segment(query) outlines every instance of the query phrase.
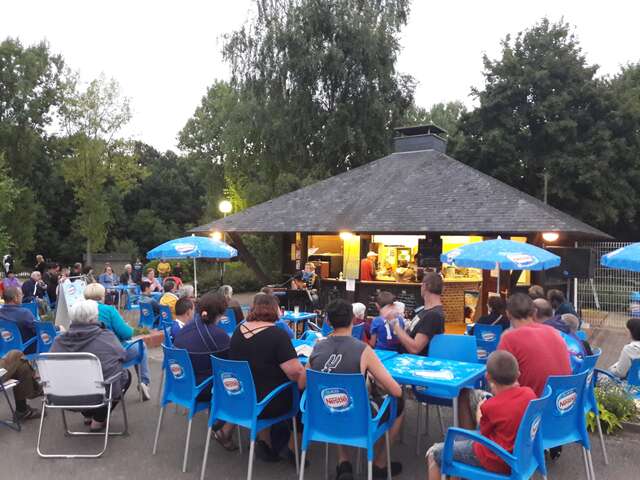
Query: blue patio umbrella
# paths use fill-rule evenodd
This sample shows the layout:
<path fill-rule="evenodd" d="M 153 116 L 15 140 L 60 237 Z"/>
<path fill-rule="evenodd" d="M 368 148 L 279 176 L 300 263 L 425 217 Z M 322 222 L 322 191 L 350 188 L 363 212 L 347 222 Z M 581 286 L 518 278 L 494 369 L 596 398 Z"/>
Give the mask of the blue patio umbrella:
<path fill-rule="evenodd" d="M 158 246 L 147 252 L 147 258 L 152 259 L 193 259 L 195 293 L 197 297 L 197 282 L 196 259 L 201 258 L 221 260 L 230 260 L 238 255 L 237 250 L 224 242 L 207 237 L 197 236 L 193 235 L 168 241 Z"/>
<path fill-rule="evenodd" d="M 636 243 L 623 247 L 606 254 L 601 257 L 601 265 L 606 267 L 615 268 L 637 272 L 640 272 L 640 243 Z"/>
<path fill-rule="evenodd" d="M 501 270 L 545 270 L 559 266 L 561 262 L 560 257 L 546 250 L 531 244 L 498 238 L 490 240 L 468 244 L 450 251 L 441 255 L 441 262 L 467 268 L 478 268 L 486 270 L 496 269 Z M 498 274 L 498 293 L 500 287 Z"/>

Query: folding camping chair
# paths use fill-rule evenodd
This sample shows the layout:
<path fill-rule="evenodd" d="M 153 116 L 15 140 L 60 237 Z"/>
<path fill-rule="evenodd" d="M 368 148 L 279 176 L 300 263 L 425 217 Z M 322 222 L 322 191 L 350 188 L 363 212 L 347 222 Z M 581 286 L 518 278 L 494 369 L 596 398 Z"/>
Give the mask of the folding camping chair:
<path fill-rule="evenodd" d="M 11 401 L 7 392 L 17 386 L 19 382 L 14 379 L 10 379 L 5 382 L 0 381 L 0 392 L 5 398 L 9 407 L 11 415 L 11 420 L 0 420 L 0 424 L 4 425 L 8 427 L 17 431 L 21 431 L 21 426 L 17 415 L 14 407 Z M 0 379 L 8 372 L 4 369 L 0 368 Z"/>

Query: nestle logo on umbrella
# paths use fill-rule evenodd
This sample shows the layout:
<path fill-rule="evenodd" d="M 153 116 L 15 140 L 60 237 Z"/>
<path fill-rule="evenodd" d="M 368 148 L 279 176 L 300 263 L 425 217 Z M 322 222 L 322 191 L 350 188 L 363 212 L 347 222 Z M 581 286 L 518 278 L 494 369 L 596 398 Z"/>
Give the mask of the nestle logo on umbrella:
<path fill-rule="evenodd" d="M 461 254 L 463 252 L 459 249 L 456 249 L 451 251 L 446 254 L 447 259 L 447 263 L 453 263 L 453 260 Z"/>
<path fill-rule="evenodd" d="M 174 247 L 177 252 L 181 254 L 186 255 L 192 253 L 194 253 L 197 249 L 197 245 L 189 243 L 179 243 L 174 246 Z"/>
<path fill-rule="evenodd" d="M 339 388 L 329 388 L 321 391 L 321 397 L 326 407 L 333 412 L 341 412 L 346 411 L 352 408 L 352 400 L 346 390 Z"/>
<path fill-rule="evenodd" d="M 519 267 L 527 267 L 535 265 L 539 261 L 536 257 L 528 254 L 514 253 L 506 253 L 505 256 Z"/>
<path fill-rule="evenodd" d="M 228 394 L 233 395 L 237 395 L 242 393 L 242 384 L 240 380 L 233 374 L 229 373 L 222 373 L 221 376 L 223 386 Z"/>
<path fill-rule="evenodd" d="M 6 342 L 11 342 L 13 339 L 14 338 L 11 332 L 7 330 L 2 330 L 0 333 L 0 337 Z"/>
<path fill-rule="evenodd" d="M 577 393 L 575 389 L 570 390 L 560 393 L 556 399 L 556 406 L 559 412 L 562 414 L 566 413 L 572 409 L 575 404 L 577 400 Z"/>

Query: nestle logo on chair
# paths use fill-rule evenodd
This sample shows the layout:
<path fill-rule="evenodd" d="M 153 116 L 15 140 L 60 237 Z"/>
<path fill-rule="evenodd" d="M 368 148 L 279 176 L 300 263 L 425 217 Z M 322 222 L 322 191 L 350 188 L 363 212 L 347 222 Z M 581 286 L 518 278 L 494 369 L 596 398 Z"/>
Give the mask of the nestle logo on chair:
<path fill-rule="evenodd" d="M 180 379 L 184 377 L 184 371 L 180 364 L 176 363 L 177 362 L 173 362 L 169 364 L 169 369 L 171 373 L 175 379 Z"/>
<path fill-rule="evenodd" d="M 352 406 L 352 401 L 350 396 L 346 390 L 339 388 L 329 388 L 321 391 L 321 397 L 326 407 L 333 412 L 341 412 L 349 410 Z"/>
<path fill-rule="evenodd" d="M 234 375 L 230 373 L 222 373 L 221 376 L 223 386 L 228 394 L 235 395 L 242 393 L 242 384 L 238 378 Z"/>
<path fill-rule="evenodd" d="M 179 243 L 174 246 L 174 247 L 177 252 L 181 254 L 186 255 L 192 253 L 194 253 L 197 249 L 197 245 L 189 243 Z"/>
<path fill-rule="evenodd" d="M 559 412 L 562 414 L 566 413 L 571 410 L 574 406 L 577 400 L 577 393 L 575 389 L 573 389 L 560 393 L 556 398 L 556 406 Z"/>
<path fill-rule="evenodd" d="M 488 342 L 492 342 L 496 340 L 496 336 L 495 333 L 489 332 L 483 332 L 481 335 L 482 340 Z"/>
<path fill-rule="evenodd" d="M 51 342 L 51 338 L 50 335 L 45 332 L 42 332 L 40 336 L 41 339 L 44 344 L 48 344 Z"/>

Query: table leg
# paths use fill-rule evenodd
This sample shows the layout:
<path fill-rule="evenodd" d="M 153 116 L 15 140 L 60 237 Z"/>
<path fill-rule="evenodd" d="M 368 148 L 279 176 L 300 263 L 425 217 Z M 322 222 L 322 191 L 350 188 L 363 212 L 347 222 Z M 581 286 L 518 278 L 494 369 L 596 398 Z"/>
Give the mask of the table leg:
<path fill-rule="evenodd" d="M 458 427 L 458 422 L 459 424 L 458 417 L 458 396 L 457 396 L 455 397 L 454 397 L 452 402 L 453 406 L 453 423 L 454 427 Z"/>

